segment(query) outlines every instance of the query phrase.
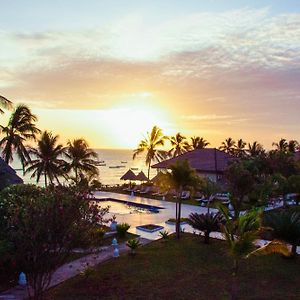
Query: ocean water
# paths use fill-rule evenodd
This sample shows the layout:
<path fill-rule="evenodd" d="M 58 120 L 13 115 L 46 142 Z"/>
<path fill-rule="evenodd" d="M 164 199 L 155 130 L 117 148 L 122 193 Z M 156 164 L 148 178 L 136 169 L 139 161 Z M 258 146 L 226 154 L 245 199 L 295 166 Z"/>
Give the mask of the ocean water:
<path fill-rule="evenodd" d="M 121 184 L 125 182 L 120 180 L 120 177 L 131 168 L 136 168 L 136 170 L 132 170 L 136 175 L 141 171 L 143 171 L 147 177 L 148 168 L 145 164 L 145 155 L 141 155 L 135 158 L 135 160 L 132 159 L 133 152 L 132 150 L 116 149 L 96 149 L 95 151 L 98 153 L 99 161 L 103 161 L 103 166 L 99 166 L 100 180 L 102 184 L 107 185 L 112 185 Z M 21 164 L 18 158 L 15 156 L 11 166 L 16 169 L 17 173 L 24 181 L 24 183 L 36 183 L 36 178 L 31 178 L 31 174 L 27 174 L 23 175 L 23 171 L 21 169 Z M 150 173 L 150 179 L 156 175 L 156 170 L 151 168 Z M 39 184 L 43 185 L 43 179 L 42 177 Z M 109 168 L 111 167 L 115 167 L 120 166 L 117 168 Z"/>

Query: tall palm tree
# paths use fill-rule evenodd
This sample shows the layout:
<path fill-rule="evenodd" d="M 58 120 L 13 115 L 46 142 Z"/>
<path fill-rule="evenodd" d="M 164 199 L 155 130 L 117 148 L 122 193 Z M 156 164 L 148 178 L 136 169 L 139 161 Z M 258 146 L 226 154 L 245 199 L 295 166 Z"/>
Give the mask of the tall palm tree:
<path fill-rule="evenodd" d="M 245 150 L 246 152 L 245 145 L 246 147 L 246 142 L 245 142 L 241 139 L 238 140 L 236 145 L 234 145 L 235 149 L 235 155 L 239 158 L 241 158 L 245 156 Z"/>
<path fill-rule="evenodd" d="M 173 157 L 175 157 L 187 151 L 188 151 L 189 145 L 187 141 L 186 142 L 186 137 L 185 137 L 179 133 L 178 132 L 175 136 L 169 137 L 169 141 L 170 141 L 172 147 L 169 152 L 169 155 Z"/>
<path fill-rule="evenodd" d="M 170 166 L 171 172 L 167 174 L 169 183 L 171 187 L 173 187 L 176 191 L 176 234 L 177 239 L 181 238 L 180 237 L 180 228 L 181 210 L 181 206 L 182 198 L 181 198 L 183 190 L 184 190 L 190 187 L 195 187 L 199 181 L 195 170 L 191 168 L 187 160 L 178 160 L 175 164 Z"/>
<path fill-rule="evenodd" d="M 163 135 L 162 131 L 159 127 L 155 126 L 152 129 L 151 133 L 148 133 L 148 135 L 144 140 L 140 141 L 140 142 L 137 148 L 133 152 L 133 159 L 134 159 L 140 154 L 144 152 L 146 152 L 146 158 L 145 162 L 148 167 L 148 180 L 149 178 L 150 172 L 150 168 L 152 161 L 159 161 L 163 159 L 167 156 L 167 152 L 163 150 L 159 149 L 156 148 L 160 147 L 163 147 L 166 139 L 167 139 L 167 137 Z"/>
<path fill-rule="evenodd" d="M 41 131 L 36 127 L 35 123 L 37 120 L 37 118 L 26 105 L 18 105 L 12 114 L 6 127 L 0 125 L 1 131 L 4 135 L 4 136 L 0 142 L 0 146 L 3 146 L 2 155 L 7 164 L 13 160 L 13 155 L 14 151 L 16 151 L 21 161 L 24 171 L 24 167 L 26 163 L 30 158 L 29 154 L 24 144 L 28 140 L 36 140 L 36 134 Z"/>
<path fill-rule="evenodd" d="M 287 152 L 289 144 L 288 143 L 286 139 L 282 138 L 281 138 L 278 143 L 272 143 L 273 146 L 275 146 L 277 151 L 283 152 Z"/>
<path fill-rule="evenodd" d="M 52 185 L 55 178 L 58 183 L 59 183 L 58 177 L 65 175 L 66 162 L 62 158 L 65 151 L 63 145 L 57 144 L 58 140 L 58 135 L 53 136 L 51 132 L 44 131 L 39 139 L 37 144 L 37 148 L 31 148 L 30 152 L 34 157 L 36 159 L 33 159 L 27 163 L 28 167 L 26 170 L 26 173 L 33 172 L 31 178 L 36 177 L 38 183 L 43 174 L 46 188 L 49 180 Z"/>
<path fill-rule="evenodd" d="M 97 161 L 98 156 L 96 152 L 90 149 L 87 142 L 83 139 L 76 139 L 68 142 L 65 154 L 70 161 L 68 164 L 68 170 L 74 172 L 75 176 L 75 181 L 77 184 L 82 175 L 99 175 L 99 171 L 97 167 L 98 159 Z"/>
<path fill-rule="evenodd" d="M 7 109 L 11 109 L 12 107 L 12 102 L 6 98 L 0 95 L 0 106 L 3 108 Z M 0 113 L 2 114 L 5 112 L 1 109 L 0 108 Z"/>
<path fill-rule="evenodd" d="M 190 149 L 193 150 L 198 149 L 202 149 L 209 145 L 210 143 L 206 141 L 203 137 L 197 137 L 193 136 L 195 137 L 191 137 L 191 142 Z"/>
<path fill-rule="evenodd" d="M 228 138 L 223 142 L 222 143 L 220 147 L 218 148 L 221 150 L 225 152 L 230 154 L 234 154 L 235 146 L 235 141 L 230 137 Z"/>
<path fill-rule="evenodd" d="M 299 142 L 295 140 L 290 140 L 288 143 L 288 152 L 293 153 L 295 153 L 298 149 L 299 151 Z"/>
<path fill-rule="evenodd" d="M 251 145 L 249 142 L 247 152 L 250 155 L 248 156 L 254 157 L 259 156 L 259 155 L 264 153 L 266 151 L 264 150 L 262 145 L 256 141 L 254 141 Z"/>

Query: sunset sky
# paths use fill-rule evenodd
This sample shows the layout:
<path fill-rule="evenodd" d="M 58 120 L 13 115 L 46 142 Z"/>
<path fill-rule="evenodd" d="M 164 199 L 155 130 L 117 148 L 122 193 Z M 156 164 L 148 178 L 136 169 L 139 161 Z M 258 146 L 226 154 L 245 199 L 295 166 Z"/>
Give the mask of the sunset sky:
<path fill-rule="evenodd" d="M 193 135 L 202 136 L 211 142 L 212 146 L 218 146 L 227 137 L 242 138 L 250 142 L 257 140 L 270 149 L 272 142 L 282 137 L 300 140 L 300 0 L 249 1 L 243 0 L 154 0 L 150 1 L 102 0 L 51 0 L 20 0 L 10 1 L 0 0 L 1 7 L 0 14 L 0 94 L 10 99 L 15 103 L 27 103 L 39 118 L 38 126 L 60 135 L 62 142 L 77 137 L 85 137 L 93 148 L 134 148 L 145 133 L 155 125 L 160 126 L 167 135 L 179 132 L 189 137 Z M 6 124 L 9 113 L 0 116 L 0 124 Z"/>

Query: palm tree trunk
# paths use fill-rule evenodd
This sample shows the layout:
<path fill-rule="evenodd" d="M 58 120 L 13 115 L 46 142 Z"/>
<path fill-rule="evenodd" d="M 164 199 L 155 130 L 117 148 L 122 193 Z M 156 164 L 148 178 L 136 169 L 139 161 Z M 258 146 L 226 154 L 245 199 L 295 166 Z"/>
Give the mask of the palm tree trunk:
<path fill-rule="evenodd" d="M 205 230 L 204 233 L 204 242 L 205 244 L 209 244 L 209 238 L 210 232 L 207 230 Z"/>
<path fill-rule="evenodd" d="M 149 181 L 150 172 L 151 162 L 149 162 L 148 169 L 148 176 L 147 177 Z"/>
<path fill-rule="evenodd" d="M 237 300 L 238 294 L 238 280 L 237 276 L 238 268 L 238 260 L 236 259 L 234 259 L 234 265 L 233 269 L 232 278 L 231 300 Z"/>
<path fill-rule="evenodd" d="M 177 195 L 177 199 L 178 207 L 176 215 L 176 238 L 179 239 L 180 237 L 180 225 L 181 209 L 181 199 L 182 191 L 182 187 L 180 187 Z"/>
<path fill-rule="evenodd" d="M 292 245 L 291 252 L 293 254 L 291 255 L 295 257 L 297 253 L 297 244 L 295 243 L 293 244 Z"/>
<path fill-rule="evenodd" d="M 76 166 L 74 169 L 75 175 L 75 179 L 77 185 L 78 182 L 78 172 Z"/>
<path fill-rule="evenodd" d="M 44 175 L 45 183 L 45 187 L 47 187 L 47 176 L 45 171 Z"/>

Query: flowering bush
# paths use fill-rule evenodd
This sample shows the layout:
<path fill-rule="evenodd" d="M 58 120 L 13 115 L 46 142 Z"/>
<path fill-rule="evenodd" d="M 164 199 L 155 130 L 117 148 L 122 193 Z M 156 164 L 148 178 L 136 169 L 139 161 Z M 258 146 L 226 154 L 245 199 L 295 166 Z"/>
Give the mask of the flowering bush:
<path fill-rule="evenodd" d="M 0 231 L 2 234 L 1 238 L 13 245 L 13 253 L 16 260 L 19 271 L 23 271 L 27 274 L 28 280 L 34 291 L 34 299 L 41 299 L 44 290 L 49 285 L 53 272 L 61 265 L 65 262 L 71 251 L 77 245 L 91 242 L 89 232 L 93 229 L 109 220 L 104 218 L 109 208 L 101 208 L 96 203 L 92 203 L 86 200 L 83 192 L 74 187 L 70 188 L 64 187 L 55 187 L 43 188 L 32 185 L 19 185 L 8 187 L 0 193 Z"/>

